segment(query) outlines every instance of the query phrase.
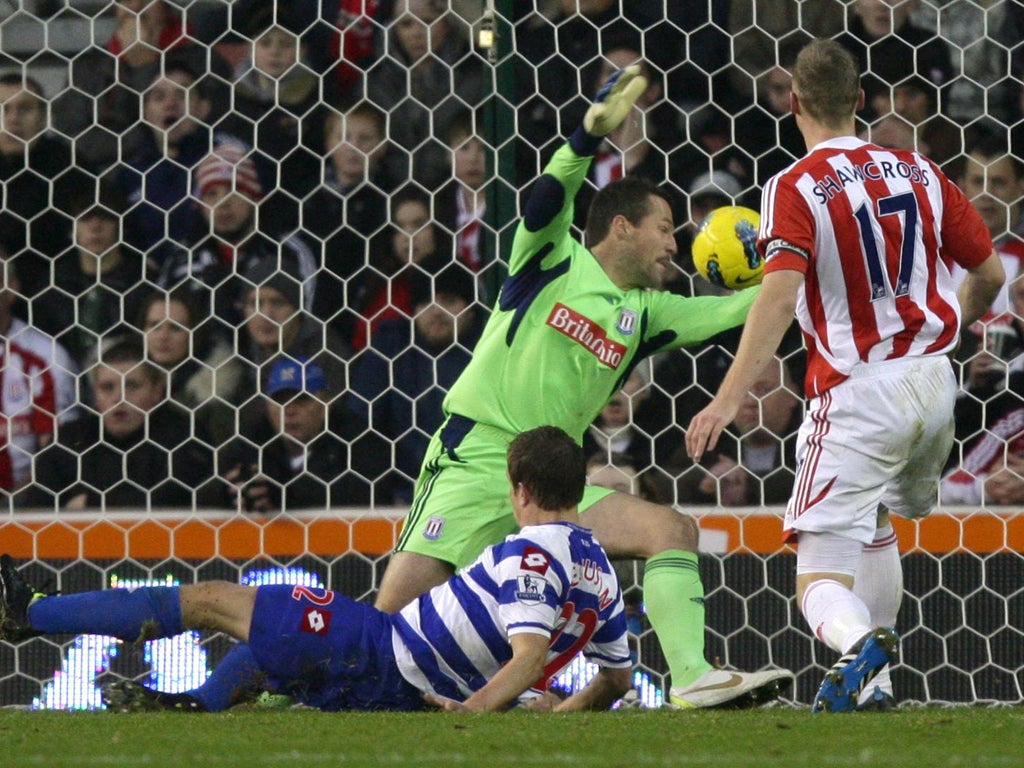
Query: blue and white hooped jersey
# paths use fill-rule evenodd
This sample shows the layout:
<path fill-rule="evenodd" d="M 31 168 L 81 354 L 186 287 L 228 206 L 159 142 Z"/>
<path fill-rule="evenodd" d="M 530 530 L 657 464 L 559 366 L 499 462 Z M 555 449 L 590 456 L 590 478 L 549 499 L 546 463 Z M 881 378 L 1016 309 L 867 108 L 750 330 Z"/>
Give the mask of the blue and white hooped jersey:
<path fill-rule="evenodd" d="M 392 636 L 396 661 L 404 677 L 419 689 L 462 701 L 489 681 L 512 656 L 510 636 L 528 631 L 550 637 L 548 657 L 540 687 L 582 651 L 588 659 L 600 665 L 615 668 L 630 668 L 623 601 L 617 578 L 604 552 L 587 529 L 568 523 L 550 523 L 525 527 L 500 544 L 488 547 L 480 557 L 444 584 L 436 587 L 394 615 Z"/>

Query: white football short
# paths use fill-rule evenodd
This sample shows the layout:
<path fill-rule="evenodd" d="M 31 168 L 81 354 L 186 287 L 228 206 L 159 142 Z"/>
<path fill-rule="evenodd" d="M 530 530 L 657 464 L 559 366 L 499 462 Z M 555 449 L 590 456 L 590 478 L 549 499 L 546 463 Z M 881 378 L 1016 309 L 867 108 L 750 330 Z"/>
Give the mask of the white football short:
<path fill-rule="evenodd" d="M 875 536 L 877 512 L 880 503 L 896 514 L 909 518 L 926 516 L 937 503 L 938 479 L 951 450 L 954 434 L 954 405 L 957 385 L 950 361 L 943 355 L 899 359 L 859 365 L 847 380 L 811 400 L 798 436 L 796 478 L 784 521 L 785 538 L 792 540 L 799 531 L 832 532 L 869 544 Z"/>

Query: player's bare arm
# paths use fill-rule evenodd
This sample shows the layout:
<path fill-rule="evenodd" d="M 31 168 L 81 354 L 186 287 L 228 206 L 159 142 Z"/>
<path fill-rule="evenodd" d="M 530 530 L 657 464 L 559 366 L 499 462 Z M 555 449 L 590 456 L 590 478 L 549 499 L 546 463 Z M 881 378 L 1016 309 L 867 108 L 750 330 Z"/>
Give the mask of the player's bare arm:
<path fill-rule="evenodd" d="M 632 678 L 632 670 L 627 668 L 610 668 L 602 667 L 598 673 L 584 688 L 567 698 L 555 707 L 553 711 L 560 712 L 594 710 L 606 710 L 630 689 Z"/>
<path fill-rule="evenodd" d="M 983 316 L 988 310 L 1005 281 L 1005 272 L 999 256 L 994 250 L 981 264 L 968 270 L 968 274 L 958 292 L 958 298 L 961 308 L 961 327 L 969 326 Z"/>
<path fill-rule="evenodd" d="M 765 275 L 760 293 L 752 304 L 735 358 L 713 401 L 693 418 L 686 433 L 687 454 L 695 461 L 699 461 L 706 450 L 714 448 L 723 430 L 735 418 L 740 402 L 757 377 L 774 355 L 794 316 L 798 291 L 804 280 L 803 273 L 790 270 L 782 270 Z"/>
<path fill-rule="evenodd" d="M 468 712 L 497 711 L 503 710 L 542 678 L 550 636 L 534 633 L 517 633 L 510 638 L 513 654 L 511 660 L 485 685 L 463 702 L 459 702 L 431 694 L 425 694 L 424 698 L 427 703 L 447 711 Z"/>

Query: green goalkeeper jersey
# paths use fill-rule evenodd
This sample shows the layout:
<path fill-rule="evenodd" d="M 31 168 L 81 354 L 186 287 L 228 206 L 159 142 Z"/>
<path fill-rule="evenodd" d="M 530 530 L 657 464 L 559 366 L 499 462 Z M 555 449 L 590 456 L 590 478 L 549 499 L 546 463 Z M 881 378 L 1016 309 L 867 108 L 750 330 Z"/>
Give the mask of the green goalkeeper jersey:
<path fill-rule="evenodd" d="M 528 207 L 529 215 L 520 222 L 513 243 L 508 276 L 470 362 L 451 389 L 444 403 L 446 415 L 456 414 L 513 434 L 543 425 L 556 425 L 579 439 L 640 360 L 659 351 L 696 344 L 743 322 L 759 289 L 747 289 L 725 297 L 683 297 L 664 291 L 638 289 L 622 290 L 614 284 L 591 252 L 570 235 L 575 198 L 593 157 L 577 155 L 567 143 L 555 153 L 533 191 Z"/>

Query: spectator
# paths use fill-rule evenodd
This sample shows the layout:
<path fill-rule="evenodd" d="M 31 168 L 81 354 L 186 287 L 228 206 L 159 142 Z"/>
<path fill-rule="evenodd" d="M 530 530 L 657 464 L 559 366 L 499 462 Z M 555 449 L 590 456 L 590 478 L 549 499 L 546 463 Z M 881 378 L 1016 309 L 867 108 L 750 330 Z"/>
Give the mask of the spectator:
<path fill-rule="evenodd" d="M 455 259 L 467 269 L 478 276 L 482 301 L 488 304 L 493 303 L 505 274 L 501 264 L 494 261 L 494 233 L 487 220 L 488 174 L 488 156 L 492 152 L 476 131 L 473 114 L 467 109 L 457 113 L 445 128 L 444 137 L 451 159 L 452 179 L 433 196 L 436 223 L 453 236 Z"/>
<path fill-rule="evenodd" d="M 722 295 L 726 292 L 698 274 L 692 260 L 692 242 L 700 225 L 709 214 L 719 207 L 741 204 L 743 194 L 743 184 L 728 171 L 716 170 L 695 178 L 687 190 L 690 208 L 688 217 L 684 218 L 684 225 L 681 229 L 687 240 L 683 257 L 678 257 L 684 274 L 692 284 L 692 293 L 699 295 Z M 676 292 L 687 293 L 687 291 L 677 289 Z"/>
<path fill-rule="evenodd" d="M 371 263 L 354 276 L 349 285 L 349 301 L 355 316 L 344 318 L 352 329 L 347 332 L 353 350 L 357 352 L 366 346 L 371 335 L 382 322 L 389 319 L 401 319 L 408 323 L 413 311 L 412 298 L 416 283 L 438 272 L 451 262 L 450 249 L 445 246 L 450 242 L 432 219 L 430 199 L 418 186 L 411 185 L 396 193 L 390 200 L 392 216 L 390 229 L 371 246 Z"/>
<path fill-rule="evenodd" d="M 648 467 L 652 463 L 653 451 L 651 438 L 635 422 L 634 414 L 649 396 L 650 388 L 651 364 L 647 361 L 643 361 L 631 371 L 621 389 L 613 395 L 583 437 L 583 448 L 586 456 L 602 455 L 609 464 L 613 455 L 623 456 L 638 470 Z"/>
<path fill-rule="evenodd" d="M 628 455 L 617 453 L 609 454 L 604 451 L 589 455 L 586 466 L 588 485 L 598 486 L 621 492 L 635 494 L 639 493 L 637 487 L 639 471 Z"/>
<path fill-rule="evenodd" d="M 1020 32 L 1024 23 L 1024 9 L 1018 1 L 978 3 L 966 0 L 948 0 L 938 7 L 937 33 L 947 44 L 956 77 L 943 91 L 943 111 L 958 125 L 964 126 L 983 117 L 997 121 L 1008 127 L 1020 118 L 1015 102 L 1020 85 L 1010 76 L 1013 56 L 1021 37 Z"/>
<path fill-rule="evenodd" d="M 947 164 L 962 151 L 963 135 L 960 127 L 939 112 L 938 99 L 938 88 L 930 81 L 923 77 L 915 75 L 901 81 L 893 86 L 891 102 L 887 102 L 884 94 L 879 96 L 878 102 L 881 119 L 890 118 L 889 110 L 909 124 L 915 129 L 918 150 L 939 164 Z M 895 128 L 902 133 L 906 133 L 905 129 Z M 890 121 L 889 130 L 894 129 Z"/>
<path fill-rule="evenodd" d="M 240 323 L 237 307 L 244 289 L 239 278 L 254 265 L 268 258 L 279 259 L 303 285 L 303 309 L 310 309 L 313 305 L 317 260 L 308 245 L 297 235 L 278 238 L 257 228 L 257 205 L 263 194 L 256 167 L 245 145 L 233 140 L 226 140 L 200 162 L 194 173 L 194 191 L 199 200 L 202 223 L 191 235 L 189 249 L 178 249 L 162 265 L 158 283 L 167 290 L 186 282 L 201 295 L 207 306 L 212 306 L 215 315 L 232 329 Z M 212 305 L 207 301 L 212 293 Z"/>
<path fill-rule="evenodd" d="M 742 400 L 730 430 L 736 441 L 720 441 L 715 451 L 709 452 L 698 466 L 692 465 L 682 448 L 672 460 L 673 473 L 685 468 L 679 479 L 678 490 L 680 503 L 717 504 L 725 506 L 776 505 L 786 503 L 792 490 L 795 473 L 795 446 L 797 431 L 802 420 L 801 394 L 787 362 L 774 357 L 756 379 L 748 394 Z"/>
<path fill-rule="evenodd" d="M 262 391 L 268 379 L 271 367 L 281 357 L 312 360 L 325 372 L 331 393 L 341 393 L 345 386 L 345 369 L 343 361 L 348 355 L 347 347 L 338 335 L 302 308 L 302 286 L 296 278 L 294 266 L 270 256 L 253 264 L 240 281 L 242 288 L 239 309 L 242 319 L 236 345 L 239 357 L 247 369 L 241 397 L 250 398 Z M 260 406 L 249 399 L 241 411 L 239 428 L 244 436 L 261 434 L 266 423 Z"/>
<path fill-rule="evenodd" d="M 897 149 L 909 151 L 915 151 L 930 157 L 929 147 L 923 139 L 919 137 L 915 126 L 897 114 L 889 113 L 873 121 L 864 129 L 858 133 L 858 138 L 888 149 Z"/>
<path fill-rule="evenodd" d="M 393 147 L 386 137 L 386 114 L 365 100 L 343 113 L 329 107 L 325 121 L 325 153 L 327 157 L 323 185 L 306 200 L 303 206 L 302 230 L 323 243 L 324 267 L 318 279 L 321 300 L 313 310 L 317 316 L 329 320 L 340 310 L 336 297 L 343 294 L 345 281 L 369 262 L 369 242 L 377 236 L 387 222 L 388 198 L 409 175 L 404 155 Z"/>
<path fill-rule="evenodd" d="M 227 450 L 221 465 L 230 467 L 225 476 L 231 506 L 245 512 L 284 512 L 347 506 L 366 506 L 373 501 L 371 479 L 381 474 L 386 455 L 386 444 L 375 435 L 375 448 L 365 438 L 357 444 L 351 441 L 366 433 L 365 424 L 360 425 L 352 414 L 346 411 L 336 390 L 331 390 L 323 368 L 307 360 L 282 357 L 271 367 L 262 398 L 273 435 L 269 442 L 258 447 L 243 437 Z"/>
<path fill-rule="evenodd" d="M 732 0 L 729 4 L 728 27 L 731 39 L 732 59 L 735 66 L 731 72 L 731 81 L 737 92 L 748 100 L 761 90 L 760 84 L 761 78 L 776 67 L 777 61 L 788 70 L 791 63 L 777 59 L 776 52 L 792 46 L 794 40 L 806 39 L 806 35 L 829 38 L 845 30 L 845 0 L 819 0 L 810 4 L 799 0 Z M 787 114 L 788 104 L 776 114 Z M 802 147 L 797 156 L 804 154 Z M 751 87 L 757 81 L 758 88 Z"/>
<path fill-rule="evenodd" d="M 678 471 L 680 465 L 678 451 L 685 435 L 680 425 L 685 425 L 711 398 L 710 394 L 728 369 L 736 350 L 740 334 L 738 329 L 718 334 L 700 346 L 683 353 L 673 351 L 660 357 L 653 369 L 651 395 L 636 415 L 637 421 L 646 432 L 654 437 L 655 464 Z M 792 323 L 786 333 L 777 356 L 786 360 L 789 371 L 796 381 L 803 380 L 804 370 L 803 339 L 799 324 Z"/>
<path fill-rule="evenodd" d="M 139 119 L 140 95 L 155 82 L 171 57 L 184 62 L 195 73 L 213 72 L 217 77 L 211 80 L 211 95 L 216 113 L 227 107 L 227 90 L 222 84 L 228 82 L 230 74 L 228 65 L 214 49 L 192 43 L 190 37 L 191 31 L 174 4 L 159 0 L 119 0 L 114 5 L 116 28 L 105 47 L 89 47 L 71 60 L 67 85 L 54 102 L 54 127 L 75 142 L 76 156 L 94 171 L 106 171 L 120 158 L 134 154 L 136 136 L 126 135 Z"/>
<path fill-rule="evenodd" d="M 704 162 L 704 156 L 689 158 L 685 149 L 678 151 L 683 138 L 676 125 L 677 107 L 664 99 L 664 75 L 642 58 L 640 36 L 624 34 L 606 39 L 606 45 L 593 70 L 593 92 L 616 71 L 636 63 L 649 84 L 639 97 L 629 118 L 607 137 L 596 155 L 587 179 L 576 199 L 576 225 L 582 230 L 585 225 L 585 216 L 595 192 L 615 180 L 627 174 L 647 179 L 668 190 L 690 176 L 689 161 Z M 683 219 L 679 196 L 671 196 L 674 219 Z"/>
<path fill-rule="evenodd" d="M 378 12 L 378 0 L 337 0 L 338 11 L 334 21 L 334 31 L 326 60 L 333 68 L 339 100 L 350 103 L 362 82 L 362 71 L 373 59 L 376 53 L 374 20 Z"/>
<path fill-rule="evenodd" d="M 981 134 L 968 149 L 961 185 L 964 192 L 978 211 L 987 227 L 1002 261 L 1008 286 L 1021 271 L 1021 262 L 1024 252 L 1024 162 L 1009 150 L 1005 131 Z M 985 318 L 1010 311 L 1008 289 L 1004 284 L 991 308 L 991 314 Z M 955 285 L 960 286 L 967 272 L 954 265 L 953 274 Z"/>
<path fill-rule="evenodd" d="M 9 500 L 28 483 L 32 476 L 31 457 L 53 441 L 58 424 L 67 424 L 80 414 L 75 402 L 75 363 L 62 346 L 52 338 L 29 326 L 10 311 L 21 288 L 14 262 L 0 253 L 3 283 L 0 289 L 0 336 L 5 342 L 0 348 L 0 417 L 3 427 L 0 431 L 0 493 Z"/>
<path fill-rule="evenodd" d="M 271 171 L 263 181 L 268 190 L 273 190 L 262 214 L 273 222 L 273 228 L 290 231 L 298 218 L 298 202 L 312 191 L 321 179 L 319 148 L 323 146 L 323 128 L 322 111 L 316 108 L 320 101 L 320 81 L 306 58 L 307 49 L 303 37 L 307 27 L 301 15 L 290 8 L 289 4 L 261 3 L 251 5 L 251 14 L 235 15 L 246 38 L 252 40 L 251 55 L 240 62 L 234 74 L 233 108 L 220 127 L 254 147 L 258 155 L 258 165 Z"/>
<path fill-rule="evenodd" d="M 191 414 L 195 434 L 211 446 L 220 446 L 235 434 L 235 410 L 245 373 L 244 366 L 236 356 L 231 345 L 217 333 L 196 303 L 194 294 L 186 289 L 169 291 L 153 290 L 143 302 L 135 318 L 137 326 L 143 334 L 148 362 L 162 370 L 167 377 L 169 396 Z"/>
<path fill-rule="evenodd" d="M 125 202 L 116 189 L 107 180 L 101 180 L 98 199 L 89 188 L 76 195 L 68 210 L 74 217 L 74 248 L 56 259 L 52 287 L 43 292 L 38 303 L 45 307 L 49 316 L 56 319 L 64 330 L 57 336 L 81 367 L 106 336 L 125 332 L 125 324 L 133 321 L 143 298 L 151 287 L 146 281 L 154 275 L 152 265 L 139 252 L 125 244 L 121 238 L 121 225 Z"/>
<path fill-rule="evenodd" d="M 521 118 L 516 130 L 529 145 L 521 154 L 532 161 L 538 154 L 543 161 L 554 145 L 550 137 L 567 134 L 582 118 L 588 104 L 579 96 L 582 70 L 584 86 L 602 83 L 596 70 L 602 67 L 601 58 L 626 40 L 630 48 L 644 51 L 644 60 L 664 72 L 671 72 L 668 81 L 668 101 L 681 104 L 705 103 L 710 95 L 708 73 L 717 70 L 721 64 L 712 63 L 726 50 L 701 39 L 702 46 L 686 46 L 684 31 L 692 32 L 695 41 L 714 29 L 709 18 L 689 3 L 677 10 L 678 3 L 666 3 L 664 12 L 655 11 L 651 4 L 637 3 L 622 4 L 614 0 L 590 0 L 582 4 L 574 0 L 558 0 L 549 18 L 532 12 L 532 4 L 523 3 L 515 27 L 517 102 Z M 537 175 L 536 162 L 521 162 L 519 183 L 526 184 Z M 681 63 L 677 53 L 685 47 L 690 55 Z"/>
<path fill-rule="evenodd" d="M 884 0 L 853 0 L 847 31 L 835 38 L 853 54 L 865 75 L 862 79 L 867 101 L 862 115 L 869 119 L 885 114 L 892 100 L 891 88 L 898 83 L 916 75 L 924 78 L 939 88 L 952 80 L 953 72 L 948 45 L 933 33 L 914 24 L 910 17 L 920 0 L 908 0 L 894 5 Z"/>
<path fill-rule="evenodd" d="M 413 324 L 404 319 L 392 319 L 381 322 L 372 335 L 371 344 L 353 361 L 350 408 L 395 446 L 394 473 L 389 482 L 390 497 L 384 503 L 405 504 L 411 503 L 414 479 L 431 436 L 440 425 L 443 417 L 442 403 L 450 387 L 468 363 L 486 318 L 482 307 L 474 302 L 474 278 L 460 265 L 451 265 L 434 278 L 419 281 L 412 302 Z"/>
<path fill-rule="evenodd" d="M 940 495 L 943 504 L 1003 505 L 1024 503 L 1024 373 L 1021 369 L 1023 346 L 1010 318 L 995 318 L 987 324 L 983 347 L 968 362 L 964 391 L 958 396 L 955 409 L 956 433 L 962 450 L 953 452 L 952 460 L 941 482 Z"/>
<path fill-rule="evenodd" d="M 167 56 L 162 73 L 158 71 L 143 92 L 142 119 L 135 131 L 133 150 L 116 170 L 117 184 L 131 207 L 124 219 L 125 241 L 133 247 L 156 259 L 167 250 L 153 251 L 158 245 L 183 241 L 202 223 L 201 215 L 190 193 L 190 180 L 196 165 L 208 154 L 211 138 L 209 123 L 213 107 L 207 78 L 203 78 L 188 60 L 174 54 Z"/>
<path fill-rule="evenodd" d="M 607 488 L 621 492 L 634 494 L 644 499 L 655 503 L 671 505 L 675 502 L 675 495 L 671 480 L 658 467 L 650 466 L 643 469 L 638 468 L 627 454 L 613 453 L 609 456 L 606 452 L 603 451 L 590 455 L 586 463 L 588 485 Z M 628 561 L 616 560 L 617 565 L 629 563 L 635 566 L 642 561 L 636 560 Z"/>
<path fill-rule="evenodd" d="M 40 451 L 35 462 L 35 482 L 26 495 L 26 505 L 67 511 L 88 509 L 109 510 L 130 508 L 138 511 L 165 508 L 190 509 L 208 504 L 217 494 L 212 475 L 214 465 L 211 451 L 191 437 L 189 413 L 165 397 L 165 378 L 156 367 L 145 361 L 142 345 L 133 340 L 119 340 L 100 352 L 98 362 L 87 371 L 94 406 L 86 415 L 59 427 L 57 441 Z"/>
<path fill-rule="evenodd" d="M 803 155 L 806 149 L 789 108 L 789 98 L 792 80 L 792 68 L 799 50 L 807 39 L 801 35 L 790 35 L 779 44 L 777 61 L 773 54 L 771 63 L 765 65 L 755 81 L 754 104 L 734 117 L 735 144 L 752 158 L 755 169 L 754 180 L 758 186 L 763 185 L 768 179 Z M 825 2 L 815 7 L 825 7 Z M 757 15 L 761 20 L 761 10 Z"/>
<path fill-rule="evenodd" d="M 47 106 L 43 90 L 37 81 L 16 72 L 0 75 L 0 181 L 4 195 L 0 218 L 0 240 L 10 256 L 18 259 L 22 296 L 28 300 L 28 319 L 32 325 L 52 335 L 60 333 L 66 327 L 35 301 L 41 291 L 52 284 L 52 262 L 72 245 L 72 215 L 68 209 L 72 200 L 84 190 L 91 189 L 95 179 L 74 167 L 71 148 L 66 141 L 46 131 L 47 123 Z"/>
<path fill-rule="evenodd" d="M 291 25 L 303 31 L 309 65 L 317 74 L 322 75 L 325 100 L 348 105 L 357 100 L 362 82 L 363 71 L 376 55 L 375 24 L 379 11 L 377 0 L 291 0 L 286 4 L 277 3 L 278 14 L 283 9 L 288 13 Z M 231 18 L 246 19 L 265 11 L 267 0 L 235 0 L 230 7 Z M 210 17 L 211 37 L 218 36 L 229 23 L 228 5 L 210 4 L 210 8 L 204 9 Z"/>
<path fill-rule="evenodd" d="M 381 56 L 367 71 L 367 95 L 370 101 L 390 115 L 390 138 L 411 155 L 413 163 L 413 178 L 428 188 L 435 188 L 446 179 L 448 166 L 445 149 L 434 139 L 457 111 L 468 105 L 478 105 L 483 99 L 483 60 L 470 49 L 465 30 L 456 16 L 439 0 L 395 0 L 386 25 L 386 37 Z"/>

